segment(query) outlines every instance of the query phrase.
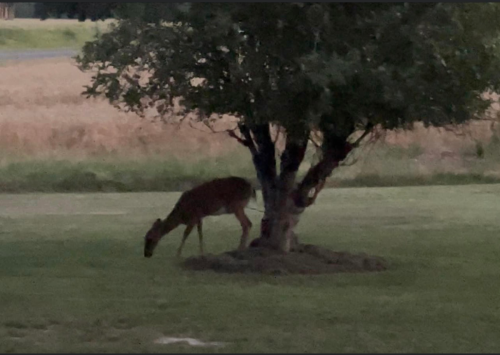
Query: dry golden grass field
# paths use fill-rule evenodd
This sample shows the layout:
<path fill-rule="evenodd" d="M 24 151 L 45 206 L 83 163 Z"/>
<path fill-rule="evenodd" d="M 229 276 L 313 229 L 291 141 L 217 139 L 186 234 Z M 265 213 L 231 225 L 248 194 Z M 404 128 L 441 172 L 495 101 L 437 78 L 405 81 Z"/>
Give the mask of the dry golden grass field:
<path fill-rule="evenodd" d="M 27 157 L 69 157 L 78 159 L 110 153 L 125 157 L 138 157 L 155 154 L 176 156 L 184 159 L 188 156 L 211 157 L 240 148 L 233 140 L 221 134 L 213 135 L 187 127 L 169 126 L 157 121 L 143 120 L 133 114 L 121 112 L 102 100 L 88 99 L 80 94 L 83 90 L 83 86 L 89 83 L 91 75 L 80 71 L 70 58 L 38 61 L 10 63 L 0 68 L 1 81 L 0 86 L 0 147 L 9 157 L 13 155 Z"/>
<path fill-rule="evenodd" d="M 166 125 L 161 122 L 141 119 L 134 114 L 120 112 L 101 99 L 87 99 L 81 95 L 84 86 L 90 82 L 91 73 L 82 73 L 71 59 L 47 59 L 21 62 L 5 62 L 0 68 L 0 189 L 9 191 L 28 190 L 49 190 L 50 174 L 59 169 L 58 176 L 79 169 L 79 175 L 92 175 L 91 179 L 109 181 L 129 173 L 129 180 L 150 174 L 148 180 L 150 185 L 138 189 L 164 189 L 165 185 L 151 183 L 156 179 L 164 179 L 164 173 L 172 179 L 198 175 L 200 179 L 228 174 L 253 174 L 249 154 L 226 134 L 214 134 L 194 129 L 186 125 Z M 359 180 L 362 185 L 378 179 L 386 179 L 388 184 L 398 184 L 398 179 L 427 177 L 439 174 L 466 174 L 485 177 L 496 177 L 500 171 L 500 161 L 497 157 L 498 141 L 488 122 L 475 122 L 457 134 L 442 130 L 419 127 L 412 132 L 387 132 L 383 138 L 361 150 L 356 164 L 338 169 L 333 180 Z M 36 187 L 35 179 L 46 181 L 44 187 Z M 490 115 L 495 116 L 499 108 L 495 104 Z M 129 183 L 121 181 L 121 187 Z M 21 184 L 23 175 L 27 179 Z M 73 174 L 68 179 L 75 180 Z"/>
<path fill-rule="evenodd" d="M 92 75 L 80 71 L 70 58 L 16 62 L 5 62 L 0 68 L 0 191 L 61 191 L 87 189 L 135 190 L 176 189 L 183 187 L 182 182 L 190 177 L 200 180 L 219 175 L 236 174 L 248 174 L 251 164 L 246 151 L 225 134 L 214 135 L 190 127 L 166 125 L 156 121 L 139 119 L 136 115 L 120 112 L 103 100 L 87 99 L 80 94 Z M 76 181 L 80 181 L 77 188 L 70 186 Z M 174 180 L 181 184 L 172 187 Z"/>

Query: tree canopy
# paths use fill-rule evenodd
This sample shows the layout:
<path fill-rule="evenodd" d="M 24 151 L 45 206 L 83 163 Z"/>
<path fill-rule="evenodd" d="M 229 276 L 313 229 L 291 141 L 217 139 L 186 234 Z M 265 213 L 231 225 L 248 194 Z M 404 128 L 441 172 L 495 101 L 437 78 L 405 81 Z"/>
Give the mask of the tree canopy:
<path fill-rule="evenodd" d="M 266 207 L 265 221 L 271 221 L 270 233 L 283 250 L 288 250 L 296 222 L 290 222 L 290 216 L 299 214 L 314 201 L 309 192 L 319 187 L 354 146 L 351 135 L 358 131 L 368 132 L 375 126 L 385 129 L 409 128 L 417 121 L 434 126 L 456 125 L 481 116 L 489 104 L 479 96 L 486 90 L 498 91 L 500 70 L 498 44 L 500 20 L 499 4 L 493 3 L 195 3 L 188 4 L 143 3 L 126 5 L 121 9 L 119 22 L 94 41 L 86 44 L 78 61 L 82 69 L 97 71 L 85 93 L 90 96 L 105 96 L 112 103 L 141 114 L 146 108 L 155 107 L 159 114 L 166 115 L 174 98 L 181 98 L 185 112 L 196 112 L 203 118 L 229 113 L 239 117 L 240 142 L 249 147 L 263 191 Z M 300 183 L 296 183 L 296 175 L 312 131 L 321 132 L 321 161 L 312 167 Z M 275 148 L 269 132 L 269 124 L 281 126 L 286 133 L 286 147 L 282 154 L 279 174 L 276 167 Z"/>

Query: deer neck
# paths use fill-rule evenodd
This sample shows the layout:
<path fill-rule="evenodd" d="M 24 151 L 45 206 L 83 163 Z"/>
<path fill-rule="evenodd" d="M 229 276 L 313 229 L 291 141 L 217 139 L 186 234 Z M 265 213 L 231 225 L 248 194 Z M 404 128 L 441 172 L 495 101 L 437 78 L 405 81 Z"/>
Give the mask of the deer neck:
<path fill-rule="evenodd" d="M 168 216 L 162 222 L 162 226 L 161 224 L 162 230 L 162 236 L 165 236 L 179 225 L 178 219 L 176 218 L 175 214 L 172 213 Z"/>

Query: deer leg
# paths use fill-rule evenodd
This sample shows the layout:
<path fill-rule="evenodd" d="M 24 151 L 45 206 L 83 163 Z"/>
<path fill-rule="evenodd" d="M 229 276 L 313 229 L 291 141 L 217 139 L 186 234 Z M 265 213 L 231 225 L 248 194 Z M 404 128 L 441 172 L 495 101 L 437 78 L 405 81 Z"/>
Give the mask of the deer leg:
<path fill-rule="evenodd" d="M 184 232 L 183 238 L 181 244 L 178 249 L 177 253 L 177 257 L 180 257 L 182 250 L 183 247 L 186 240 L 194 227 L 194 224 L 188 224 Z"/>
<path fill-rule="evenodd" d="M 200 220 L 197 225 L 198 234 L 199 236 L 199 245 L 200 255 L 202 255 L 204 254 L 203 245 L 203 240 L 202 225 L 202 221 Z"/>
<path fill-rule="evenodd" d="M 241 225 L 243 231 L 238 249 L 239 250 L 244 250 L 246 247 L 248 235 L 250 230 L 252 226 L 252 224 L 248 217 L 246 215 L 243 209 L 238 209 L 235 213 L 236 218 L 238 219 Z"/>

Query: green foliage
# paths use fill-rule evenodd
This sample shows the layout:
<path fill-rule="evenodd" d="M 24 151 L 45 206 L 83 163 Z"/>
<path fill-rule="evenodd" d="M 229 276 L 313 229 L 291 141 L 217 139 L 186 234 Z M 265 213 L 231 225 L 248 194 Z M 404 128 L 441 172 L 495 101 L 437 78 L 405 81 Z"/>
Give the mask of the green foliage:
<path fill-rule="evenodd" d="M 234 113 L 250 124 L 272 122 L 285 127 L 289 134 L 306 135 L 310 129 L 320 129 L 327 135 L 344 135 L 370 124 L 379 124 L 386 128 L 409 127 L 417 119 L 434 126 L 460 123 L 475 117 L 487 106 L 477 95 L 485 89 L 498 89 L 500 68 L 496 46 L 499 30 L 499 5 L 494 3 L 455 4 L 451 3 L 320 3 L 194 3 L 179 9 L 178 4 L 136 4 L 109 33 L 86 45 L 78 61 L 82 69 L 96 69 L 97 73 L 87 91 L 88 95 L 105 95 L 111 102 L 139 112 L 152 105 L 162 114 L 173 98 L 182 97 L 187 110 L 197 109 L 203 115 Z M 192 78 L 203 78 L 203 84 L 193 85 Z M 145 73 L 149 74 L 147 80 L 140 77 Z"/>

